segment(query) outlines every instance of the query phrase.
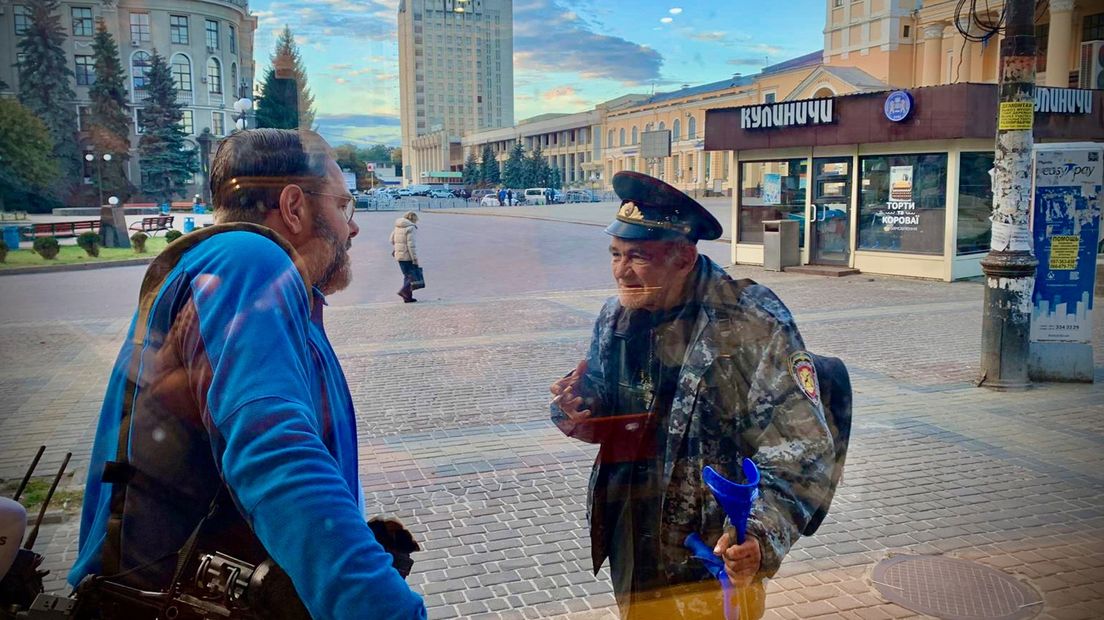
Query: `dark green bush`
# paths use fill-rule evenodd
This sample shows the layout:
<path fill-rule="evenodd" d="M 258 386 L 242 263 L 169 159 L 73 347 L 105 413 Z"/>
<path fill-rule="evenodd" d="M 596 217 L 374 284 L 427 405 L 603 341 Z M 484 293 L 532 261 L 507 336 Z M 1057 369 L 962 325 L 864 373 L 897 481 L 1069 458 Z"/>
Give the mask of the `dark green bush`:
<path fill-rule="evenodd" d="M 6 243 L 2 240 L 0 240 L 0 263 L 6 262 L 6 257 L 8 253 L 9 249 Z"/>
<path fill-rule="evenodd" d="M 167 232 L 165 236 L 166 242 L 170 243 L 183 236 L 182 232 L 174 229 Z"/>
<path fill-rule="evenodd" d="M 77 236 L 77 245 L 86 251 L 88 257 L 98 257 L 101 241 L 99 234 L 92 231 L 87 231 Z"/>
<path fill-rule="evenodd" d="M 60 250 L 60 246 L 56 238 L 52 237 L 37 237 L 33 243 L 33 250 L 45 259 L 50 260 L 55 259 Z"/>
<path fill-rule="evenodd" d="M 132 246 L 136 253 L 145 253 L 146 249 L 145 245 L 148 238 L 147 234 L 140 232 L 135 232 L 130 238 Z"/>

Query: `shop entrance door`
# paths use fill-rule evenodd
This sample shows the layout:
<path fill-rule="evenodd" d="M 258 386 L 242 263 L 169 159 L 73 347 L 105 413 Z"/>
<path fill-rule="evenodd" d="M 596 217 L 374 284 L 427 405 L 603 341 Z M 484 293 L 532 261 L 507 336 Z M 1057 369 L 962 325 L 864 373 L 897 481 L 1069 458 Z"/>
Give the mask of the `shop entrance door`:
<path fill-rule="evenodd" d="M 850 212 L 852 173 L 852 158 L 818 158 L 813 160 L 813 197 L 812 202 L 810 264 L 849 266 L 850 256 Z"/>

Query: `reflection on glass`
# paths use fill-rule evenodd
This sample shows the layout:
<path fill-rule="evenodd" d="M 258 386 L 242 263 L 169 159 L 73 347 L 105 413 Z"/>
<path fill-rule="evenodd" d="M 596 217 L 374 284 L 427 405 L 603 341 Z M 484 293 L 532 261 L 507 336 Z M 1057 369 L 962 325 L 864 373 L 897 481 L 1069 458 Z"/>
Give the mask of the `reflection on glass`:
<path fill-rule="evenodd" d="M 738 241 L 744 243 L 762 243 L 763 237 L 762 221 L 768 220 L 791 219 L 799 222 L 799 243 L 803 244 L 804 236 L 806 195 L 808 188 L 808 164 L 805 158 L 762 162 L 744 162 L 741 167 L 739 201 L 739 232 Z"/>
<path fill-rule="evenodd" d="M 947 156 L 943 154 L 923 154 L 919 155 L 896 155 L 863 157 L 860 161 L 859 249 L 924 254 L 942 254 L 943 248 L 947 170 Z"/>
<path fill-rule="evenodd" d="M 960 169 L 956 244 L 958 254 L 966 254 L 987 252 L 990 246 L 991 226 L 990 216 L 993 202 L 991 170 L 993 166 L 994 156 L 993 152 L 969 152 L 960 154 Z"/>

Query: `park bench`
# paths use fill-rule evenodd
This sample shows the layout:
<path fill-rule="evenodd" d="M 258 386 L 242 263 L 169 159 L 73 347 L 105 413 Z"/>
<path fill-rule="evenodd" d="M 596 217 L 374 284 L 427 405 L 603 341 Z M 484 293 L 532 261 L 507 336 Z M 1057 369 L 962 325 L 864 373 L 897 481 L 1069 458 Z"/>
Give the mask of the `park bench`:
<path fill-rule="evenodd" d="M 145 217 L 131 225 L 128 229 L 132 230 L 154 234 L 158 231 L 167 231 L 172 229 L 173 225 L 174 216 L 155 216 L 153 217 Z"/>
<path fill-rule="evenodd" d="M 83 221 L 74 221 L 35 223 L 23 229 L 23 236 L 30 240 L 41 237 L 75 237 L 86 231 L 98 232 L 100 227 L 100 220 L 87 220 Z"/>

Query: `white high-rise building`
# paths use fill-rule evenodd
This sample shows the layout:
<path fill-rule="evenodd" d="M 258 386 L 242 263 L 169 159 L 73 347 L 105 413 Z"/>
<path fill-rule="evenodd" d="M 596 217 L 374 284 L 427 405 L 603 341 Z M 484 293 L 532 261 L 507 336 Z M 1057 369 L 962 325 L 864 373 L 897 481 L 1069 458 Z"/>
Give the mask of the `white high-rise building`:
<path fill-rule="evenodd" d="M 456 178 L 462 163 L 461 137 L 467 133 L 513 125 L 512 0 L 400 0 L 398 15 L 401 117 L 404 184 L 443 183 Z"/>

